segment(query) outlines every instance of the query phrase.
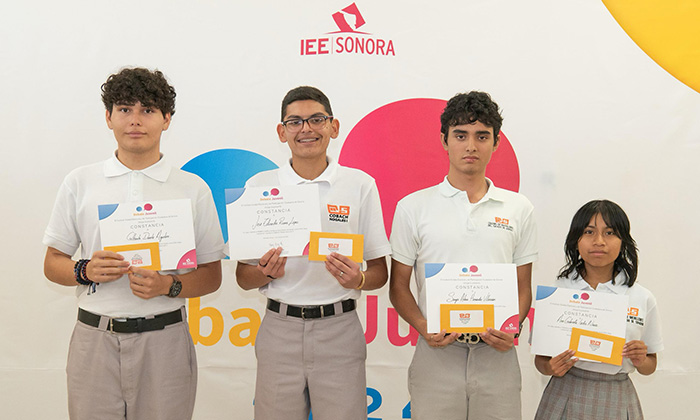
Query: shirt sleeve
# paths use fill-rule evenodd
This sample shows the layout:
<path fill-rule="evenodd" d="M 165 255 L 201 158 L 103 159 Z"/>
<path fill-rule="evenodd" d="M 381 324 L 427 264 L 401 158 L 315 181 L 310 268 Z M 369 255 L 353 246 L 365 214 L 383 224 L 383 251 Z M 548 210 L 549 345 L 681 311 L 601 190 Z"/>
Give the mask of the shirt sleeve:
<path fill-rule="evenodd" d="M 81 243 L 77 225 L 76 196 L 69 186 L 66 178 L 60 186 L 50 219 L 43 238 L 43 244 L 71 256 L 74 255 Z"/>
<path fill-rule="evenodd" d="M 225 258 L 225 246 L 218 216 L 211 192 L 206 184 L 201 180 L 200 192 L 194 207 L 194 224 L 197 260 L 198 264 L 204 264 L 220 260 Z"/>
<path fill-rule="evenodd" d="M 647 301 L 647 312 L 645 322 L 644 331 L 642 335 L 642 340 L 647 346 L 647 351 L 649 354 L 656 353 L 664 349 L 662 337 L 661 324 L 655 297 L 650 292 Z"/>
<path fill-rule="evenodd" d="M 359 222 L 360 231 L 364 236 L 364 252 L 363 257 L 365 261 L 374 259 L 391 254 L 391 247 L 387 238 L 379 194 L 375 183 L 372 179 L 370 187 L 366 195 L 363 199 L 360 213 Z"/>
<path fill-rule="evenodd" d="M 416 230 L 416 225 L 405 208 L 402 200 L 397 205 L 393 221 L 390 241 L 392 250 L 392 258 L 401 263 L 409 266 L 413 266 L 417 258 L 417 253 L 419 246 L 418 236 Z"/>
<path fill-rule="evenodd" d="M 534 214 L 534 209 L 531 204 L 522 222 L 520 238 L 514 250 L 513 257 L 513 262 L 518 266 L 525 265 L 536 261 L 538 257 L 537 240 L 537 229 Z"/>

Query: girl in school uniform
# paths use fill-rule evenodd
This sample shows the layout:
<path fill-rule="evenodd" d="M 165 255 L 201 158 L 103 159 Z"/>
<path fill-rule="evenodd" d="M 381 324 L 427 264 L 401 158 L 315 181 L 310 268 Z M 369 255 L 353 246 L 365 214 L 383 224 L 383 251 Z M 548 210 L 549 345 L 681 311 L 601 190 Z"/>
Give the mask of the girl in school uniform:
<path fill-rule="evenodd" d="M 552 377 L 544 392 L 535 417 L 536 420 L 600 420 L 638 420 L 643 418 L 640 402 L 629 375 L 635 370 L 644 375 L 650 375 L 656 370 L 657 360 L 656 353 L 663 349 L 658 311 L 655 298 L 650 291 L 637 283 L 637 246 L 630 234 L 630 225 L 627 215 L 617 204 L 607 200 L 594 200 L 581 207 L 574 216 L 565 242 L 566 262 L 555 283 L 556 287 L 603 293 L 613 293 L 630 296 L 622 366 L 581 361 L 574 357 L 574 350 L 567 350 L 554 357 L 536 355 L 535 362 L 538 372 Z"/>

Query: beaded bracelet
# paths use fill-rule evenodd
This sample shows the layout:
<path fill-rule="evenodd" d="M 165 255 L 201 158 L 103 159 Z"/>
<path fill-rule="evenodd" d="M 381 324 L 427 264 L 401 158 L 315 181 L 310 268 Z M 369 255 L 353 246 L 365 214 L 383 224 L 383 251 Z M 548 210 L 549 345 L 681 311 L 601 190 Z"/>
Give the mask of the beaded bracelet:
<path fill-rule="evenodd" d="M 87 277 L 87 266 L 90 261 L 89 259 L 81 259 L 75 263 L 74 268 L 74 273 L 76 282 L 82 285 L 90 285 L 94 283 Z"/>

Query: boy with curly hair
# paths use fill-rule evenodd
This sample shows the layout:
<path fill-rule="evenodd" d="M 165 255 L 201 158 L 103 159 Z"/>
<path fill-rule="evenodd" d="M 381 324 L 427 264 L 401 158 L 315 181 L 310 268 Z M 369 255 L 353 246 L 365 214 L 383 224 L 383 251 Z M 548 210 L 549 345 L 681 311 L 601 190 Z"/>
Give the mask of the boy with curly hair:
<path fill-rule="evenodd" d="M 197 176 L 170 166 L 160 152 L 161 133 L 169 127 L 175 108 L 175 91 L 161 72 L 140 68 L 128 68 L 110 76 L 102 86 L 102 99 L 106 109 L 106 121 L 117 142 L 117 151 L 104 162 L 78 168 L 68 174 L 61 185 L 43 242 L 48 247 L 44 264 L 45 275 L 51 282 L 78 288 L 78 318 L 70 343 L 67 366 L 69 416 L 73 420 L 116 419 L 192 419 L 197 379 L 196 356 L 186 320 L 185 298 L 201 296 L 216 291 L 222 282 L 220 261 L 224 256 L 224 245 L 212 196 L 208 186 Z M 198 268 L 158 272 L 131 266 L 120 254 L 102 249 L 99 226 L 98 205 L 102 204 L 189 198 L 191 202 Z M 71 258 L 80 247 L 81 257 L 77 262 Z"/>

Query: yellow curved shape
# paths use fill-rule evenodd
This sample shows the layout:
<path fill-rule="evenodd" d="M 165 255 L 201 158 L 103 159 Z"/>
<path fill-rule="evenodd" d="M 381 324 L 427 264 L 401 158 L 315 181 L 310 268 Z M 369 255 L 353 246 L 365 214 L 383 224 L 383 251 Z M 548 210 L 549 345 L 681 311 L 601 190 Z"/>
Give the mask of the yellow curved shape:
<path fill-rule="evenodd" d="M 606 7 L 623 29 L 640 48 L 659 65 L 676 78 L 696 91 L 700 93 L 700 1 L 696 0 L 602 0 Z"/>

